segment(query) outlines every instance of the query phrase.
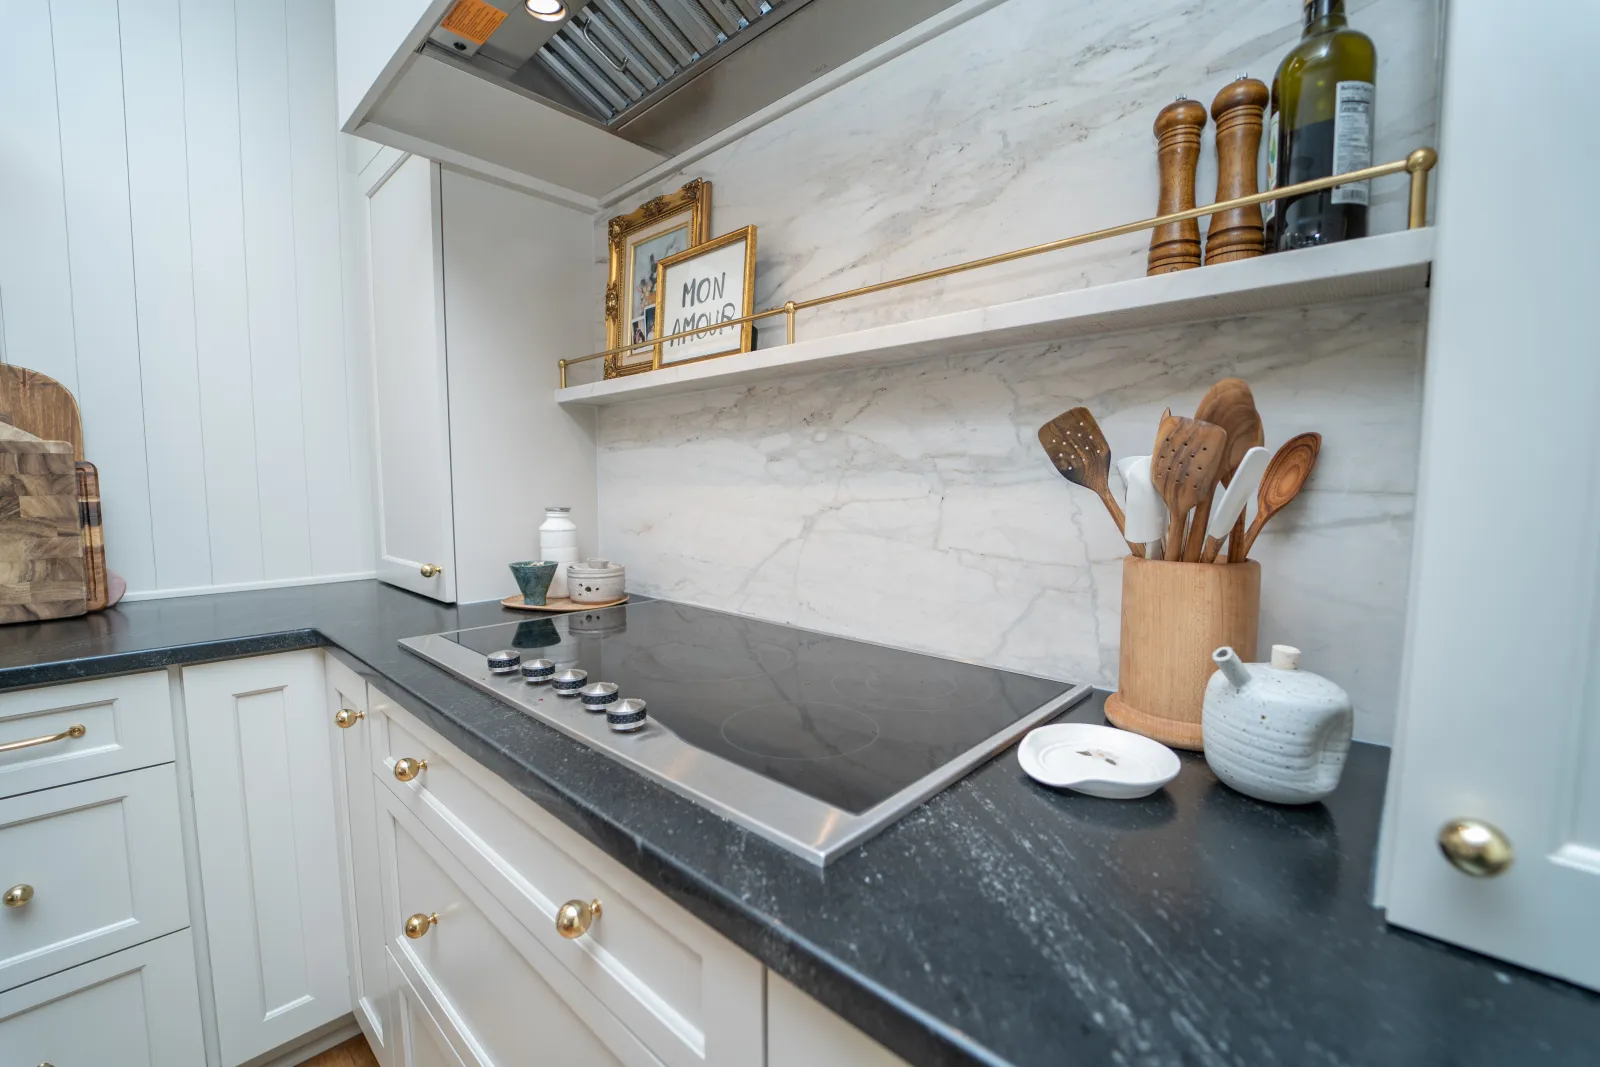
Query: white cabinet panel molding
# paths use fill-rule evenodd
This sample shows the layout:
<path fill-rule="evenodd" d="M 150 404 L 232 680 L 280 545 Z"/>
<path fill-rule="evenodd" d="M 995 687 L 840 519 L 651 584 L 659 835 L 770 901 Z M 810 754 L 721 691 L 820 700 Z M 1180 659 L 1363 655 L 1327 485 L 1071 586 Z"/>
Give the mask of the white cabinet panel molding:
<path fill-rule="evenodd" d="M 0 909 L 0 989 L 10 988 L 188 926 L 188 908 L 175 772 L 171 763 L 0 800 L 0 886 L 28 885 L 32 897 L 22 906 Z"/>
<path fill-rule="evenodd" d="M 205 1067 L 190 933 L 183 930 L 0 994 L 0 1046 L 10 1063 L 25 1065 L 52 1063 L 64 1067 Z"/>
<path fill-rule="evenodd" d="M 330 655 L 325 658 L 328 694 L 325 713 L 340 717 L 332 731 L 334 768 L 334 808 L 339 839 L 352 1009 L 381 1067 L 392 1067 L 393 994 L 388 984 L 374 789 L 378 786 L 370 770 L 370 741 L 372 728 L 366 685 L 355 672 Z"/>
<path fill-rule="evenodd" d="M 350 1007 L 332 789 L 333 773 L 322 652 L 304 651 L 184 668 L 183 683 L 201 874 L 223 1063 L 240 1064 L 342 1016 Z"/>

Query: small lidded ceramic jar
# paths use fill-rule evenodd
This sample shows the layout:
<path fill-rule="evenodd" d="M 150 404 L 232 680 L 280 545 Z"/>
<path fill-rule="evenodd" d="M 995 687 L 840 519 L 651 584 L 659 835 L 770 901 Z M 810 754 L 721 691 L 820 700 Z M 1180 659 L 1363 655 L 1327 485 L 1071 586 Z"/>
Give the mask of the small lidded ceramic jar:
<path fill-rule="evenodd" d="M 616 564 L 604 559 L 593 558 L 569 564 L 567 568 L 567 580 L 568 596 L 574 603 L 595 604 L 612 602 L 622 598 L 625 581 L 625 568 L 620 564 Z"/>

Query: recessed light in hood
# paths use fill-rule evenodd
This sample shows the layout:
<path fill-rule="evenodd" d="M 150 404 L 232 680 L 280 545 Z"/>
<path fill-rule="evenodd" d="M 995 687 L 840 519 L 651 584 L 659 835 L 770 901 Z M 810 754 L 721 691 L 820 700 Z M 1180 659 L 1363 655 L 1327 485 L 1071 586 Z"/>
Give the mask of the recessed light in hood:
<path fill-rule="evenodd" d="M 557 22 L 566 18 L 568 14 L 567 5 L 561 0 L 525 0 L 525 9 L 528 14 L 537 19 L 549 22 Z"/>

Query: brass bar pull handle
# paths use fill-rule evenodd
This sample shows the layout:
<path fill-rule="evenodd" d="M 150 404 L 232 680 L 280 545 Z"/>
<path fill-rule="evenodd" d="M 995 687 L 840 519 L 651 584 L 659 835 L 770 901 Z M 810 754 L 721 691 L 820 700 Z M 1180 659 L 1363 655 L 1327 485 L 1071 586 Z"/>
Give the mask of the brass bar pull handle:
<path fill-rule="evenodd" d="M 73 724 L 66 730 L 60 733 L 12 742 L 0 744 L 0 753 L 10 752 L 70 739 L 82 738 L 87 733 L 86 728 L 80 724 Z"/>

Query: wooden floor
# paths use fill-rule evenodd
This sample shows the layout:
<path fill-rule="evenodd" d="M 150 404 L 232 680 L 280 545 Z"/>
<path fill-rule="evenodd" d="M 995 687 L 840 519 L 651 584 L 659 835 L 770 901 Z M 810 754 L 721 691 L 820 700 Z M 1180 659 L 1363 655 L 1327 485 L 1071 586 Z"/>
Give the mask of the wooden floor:
<path fill-rule="evenodd" d="M 358 1036 L 346 1042 L 324 1052 L 301 1065 L 301 1067 L 378 1067 L 376 1060 L 362 1036 Z"/>

